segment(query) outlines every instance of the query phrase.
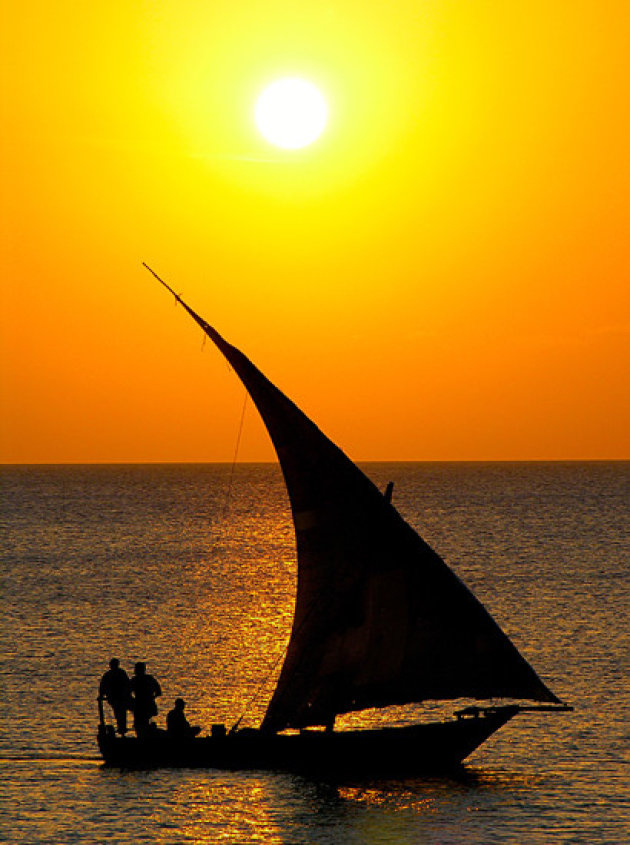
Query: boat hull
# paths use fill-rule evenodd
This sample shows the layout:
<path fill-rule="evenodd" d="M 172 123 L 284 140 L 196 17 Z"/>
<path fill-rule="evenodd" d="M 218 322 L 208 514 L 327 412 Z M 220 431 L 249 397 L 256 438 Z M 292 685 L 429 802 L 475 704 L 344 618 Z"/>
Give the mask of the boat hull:
<path fill-rule="evenodd" d="M 507 706 L 479 712 L 470 718 L 460 718 L 442 722 L 372 730 L 328 732 L 309 730 L 291 736 L 246 729 L 224 735 L 174 740 L 165 732 L 156 730 L 144 738 L 114 736 L 111 728 L 100 727 L 98 737 L 99 747 L 106 765 L 128 769 L 173 768 L 211 768 L 233 770 L 275 770 L 317 775 L 395 777 L 453 771 L 479 746 L 518 712 L 518 706 Z"/>

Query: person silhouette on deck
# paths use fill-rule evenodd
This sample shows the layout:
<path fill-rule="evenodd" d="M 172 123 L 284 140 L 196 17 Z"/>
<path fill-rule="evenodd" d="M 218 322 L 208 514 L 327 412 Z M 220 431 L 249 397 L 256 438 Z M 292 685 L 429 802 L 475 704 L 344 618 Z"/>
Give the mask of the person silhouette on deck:
<path fill-rule="evenodd" d="M 158 711 L 155 699 L 162 694 L 161 688 L 157 680 L 151 675 L 146 673 L 146 664 L 142 662 L 137 662 L 134 667 L 134 675 L 131 679 L 130 686 L 133 696 L 134 728 L 138 737 L 149 729 L 151 717 L 157 715 Z"/>
<path fill-rule="evenodd" d="M 193 738 L 200 732 L 201 728 L 196 726 L 191 726 L 184 713 L 185 705 L 185 701 L 181 698 L 177 698 L 173 709 L 167 715 L 167 731 L 169 735 L 174 738 Z"/>
<path fill-rule="evenodd" d="M 116 722 L 118 733 L 124 736 L 127 731 L 127 711 L 130 706 L 130 683 L 129 678 L 125 670 L 121 668 L 117 658 L 112 658 L 109 663 L 110 668 L 103 675 L 99 685 L 99 693 L 98 698 L 99 702 L 107 700 L 112 708 Z"/>

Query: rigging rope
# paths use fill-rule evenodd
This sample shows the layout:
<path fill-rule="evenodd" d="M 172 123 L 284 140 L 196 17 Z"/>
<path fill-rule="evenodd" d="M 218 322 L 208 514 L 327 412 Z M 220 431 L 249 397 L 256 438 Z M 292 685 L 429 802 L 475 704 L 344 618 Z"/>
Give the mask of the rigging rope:
<path fill-rule="evenodd" d="M 223 513 L 223 518 L 226 518 L 229 507 L 234 475 L 235 467 L 237 460 L 243 427 L 248 397 L 247 389 L 245 393 L 241 414 L 234 454 L 230 474 Z"/>
<path fill-rule="evenodd" d="M 246 714 L 276 669 L 280 660 L 286 656 L 291 639 L 301 632 L 309 619 L 318 606 L 317 602 L 312 602 L 303 617 L 300 624 L 296 629 L 292 630 L 290 637 L 285 647 L 279 654 L 249 700 L 247 702 L 241 714 L 235 724 L 232 726 L 231 731 L 235 731 Z"/>
<path fill-rule="evenodd" d="M 242 720 L 276 669 L 280 661 L 286 654 L 288 648 L 288 644 L 278 655 L 265 676 L 259 684 L 251 697 L 246 703 L 242 713 L 232 727 L 231 732 L 236 731 Z M 223 515 L 225 520 L 229 506 L 234 474 L 244 422 L 245 414 L 249 395 L 246 388 L 241 414 L 240 422 L 227 491 Z"/>
<path fill-rule="evenodd" d="M 276 658 L 271 667 L 263 679 L 258 685 L 250 699 L 246 703 L 244 708 L 241 714 L 230 730 L 230 732 L 236 731 L 242 720 L 249 710 L 251 706 L 269 680 L 273 673 L 276 669 L 281 659 L 285 656 L 288 649 L 288 643 Z"/>

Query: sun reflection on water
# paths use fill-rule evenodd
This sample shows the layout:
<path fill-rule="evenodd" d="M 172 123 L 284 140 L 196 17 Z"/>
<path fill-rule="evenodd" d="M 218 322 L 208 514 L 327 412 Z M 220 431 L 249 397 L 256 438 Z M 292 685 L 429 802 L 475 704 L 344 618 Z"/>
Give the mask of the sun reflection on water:
<path fill-rule="evenodd" d="M 269 496 L 267 485 L 262 496 L 258 488 L 260 480 L 254 469 L 237 467 L 235 488 L 229 511 L 215 523 L 204 551 L 188 573 L 193 585 L 194 611 L 181 616 L 182 626 L 172 634 L 180 641 L 176 651 L 179 664 L 164 667 L 173 695 L 182 695 L 189 703 L 189 719 L 208 728 L 213 724 L 222 723 L 230 727 L 244 714 L 242 726 L 259 724 L 278 676 L 292 623 L 296 573 L 294 538 L 286 494 L 278 477 L 278 497 Z M 268 473 L 261 479 L 268 485 Z"/>

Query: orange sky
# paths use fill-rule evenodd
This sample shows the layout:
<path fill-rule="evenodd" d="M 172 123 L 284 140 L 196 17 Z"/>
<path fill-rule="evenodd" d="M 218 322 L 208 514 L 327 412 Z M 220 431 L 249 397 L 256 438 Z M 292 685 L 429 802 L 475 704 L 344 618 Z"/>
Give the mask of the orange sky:
<path fill-rule="evenodd" d="M 7 462 L 231 461 L 243 399 L 242 389 L 210 344 L 202 352 L 200 332 L 140 265 L 146 260 L 229 340 L 239 346 L 355 460 L 630 459 L 629 5 L 625 2 L 480 2 L 392 2 L 123 0 L 85 4 L 35 1 L 5 9 L 0 54 L 3 75 L 2 202 L 2 398 L 0 460 Z M 319 142 L 297 153 L 275 150 L 259 137 L 253 123 L 253 100 L 266 82 L 287 74 L 304 76 L 319 85 L 330 102 L 330 126 Z M 250 406 L 239 453 L 242 460 L 271 460 L 273 452 Z"/>

